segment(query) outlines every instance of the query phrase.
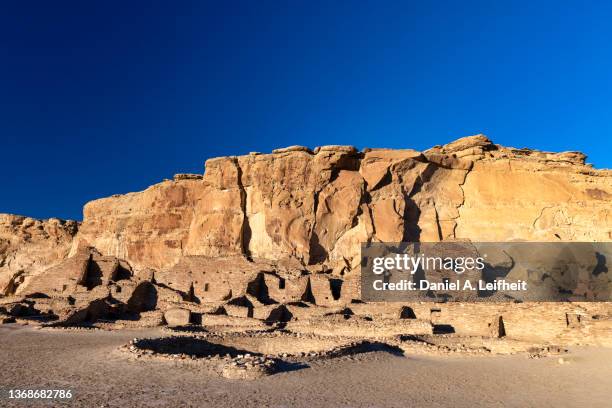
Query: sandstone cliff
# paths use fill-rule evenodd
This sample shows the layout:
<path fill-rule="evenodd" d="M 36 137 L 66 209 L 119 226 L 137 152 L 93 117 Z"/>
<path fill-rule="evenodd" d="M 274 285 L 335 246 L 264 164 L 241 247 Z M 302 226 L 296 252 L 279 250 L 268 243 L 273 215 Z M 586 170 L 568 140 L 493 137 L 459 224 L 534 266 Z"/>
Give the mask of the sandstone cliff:
<path fill-rule="evenodd" d="M 475 241 L 612 241 L 612 170 L 596 170 L 585 163 L 585 155 L 576 152 L 554 153 L 502 147 L 479 134 L 421 152 L 411 150 L 365 149 L 361 152 L 350 146 L 323 146 L 313 150 L 298 146 L 275 150 L 271 153 L 209 159 L 203 175 L 180 175 L 142 191 L 95 200 L 85 205 L 83 223 L 51 219 L 44 221 L 9 215 L 0 215 L 0 296 L 5 296 L 0 312 L 14 315 L 43 313 L 65 323 L 131 316 L 186 305 L 213 320 L 218 313 L 245 318 L 288 320 L 321 312 L 315 307 L 358 307 L 360 243 L 373 242 L 470 240 Z M 462 330 L 471 330 L 480 318 L 476 315 L 461 323 Z M 612 286 L 611 276 L 599 276 L 605 287 Z M 486 318 L 497 319 L 496 311 L 489 310 Z M 564 322 L 555 333 L 564 331 Z"/>
<path fill-rule="evenodd" d="M 26 217 L 3 214 L 0 214 L 0 295 L 12 295 L 22 283 L 26 283 L 41 272 L 66 258 L 79 225 L 73 221 L 64 221 L 57 219 L 52 219 L 41 221 Z"/>
<path fill-rule="evenodd" d="M 323 146 L 312 151 L 301 146 L 276 150 L 272 153 L 212 159 L 207 161 L 203 178 L 180 176 L 153 186 L 142 192 L 115 196 L 90 202 L 84 207 L 84 219 L 73 245 L 73 254 L 79 247 L 92 246 L 102 253 L 127 260 L 136 268 L 169 268 L 185 256 L 240 256 L 273 260 L 293 259 L 305 265 L 320 264 L 329 269 L 351 271 L 358 263 L 360 242 L 386 241 L 467 239 L 485 241 L 529 240 L 546 241 L 610 241 L 612 237 L 612 171 L 593 169 L 584 163 L 585 156 L 577 152 L 553 153 L 501 147 L 478 134 L 421 152 L 410 150 L 367 149 L 362 152 L 347 146 Z"/>

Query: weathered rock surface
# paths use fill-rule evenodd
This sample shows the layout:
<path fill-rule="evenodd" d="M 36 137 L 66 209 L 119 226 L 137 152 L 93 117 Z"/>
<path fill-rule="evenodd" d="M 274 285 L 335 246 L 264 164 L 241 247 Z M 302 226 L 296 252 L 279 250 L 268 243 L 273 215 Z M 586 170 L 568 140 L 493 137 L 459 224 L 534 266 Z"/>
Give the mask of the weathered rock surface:
<path fill-rule="evenodd" d="M 181 308 L 171 308 L 164 313 L 164 318 L 168 326 L 172 327 L 176 327 L 189 325 L 191 317 L 191 313 L 190 310 Z"/>
<path fill-rule="evenodd" d="M 248 325 L 287 323 L 308 331 L 308 319 L 329 322 L 329 332 L 348 333 L 356 327 L 393 333 L 409 330 L 425 333 L 448 324 L 469 335 L 527 337 L 532 329 L 517 330 L 519 318 L 529 311 L 509 305 L 485 310 L 475 306 L 447 306 L 444 313 L 423 305 L 426 310 L 396 308 L 382 322 L 371 321 L 376 305 L 364 305 L 368 311 L 352 316 L 358 310 L 360 245 L 366 242 L 471 240 L 476 241 L 612 241 L 612 170 L 596 170 L 584 162 L 586 156 L 577 152 L 552 153 L 502 147 L 479 134 L 421 152 L 412 150 L 366 149 L 360 152 L 350 146 L 323 146 L 312 150 L 297 145 L 270 153 L 208 159 L 204 175 L 180 174 L 143 191 L 96 200 L 85 204 L 83 223 L 56 220 L 38 221 L 23 217 L 0 215 L 0 293 L 5 315 L 13 317 L 23 310 L 55 316 L 61 324 L 75 324 L 139 316 L 157 322 L 164 321 L 161 311 L 184 307 L 195 321 L 205 313 L 207 319 Z M 611 310 L 605 308 L 598 312 L 603 318 L 579 321 L 571 316 L 572 330 L 606 330 Z M 568 328 L 565 311 L 549 318 L 557 324 L 550 336 L 562 336 Z M 445 316 L 448 310 L 473 310 Z M 175 320 L 185 321 L 184 313 Z M 435 321 L 442 313 L 443 323 Z"/>
<path fill-rule="evenodd" d="M 360 152 L 348 146 L 328 146 L 310 150 L 298 147 L 277 150 L 273 153 L 207 160 L 204 179 L 182 178 L 157 184 L 142 192 L 110 197 L 88 203 L 84 210 L 84 220 L 72 248 L 92 246 L 102 253 L 127 260 L 135 269 L 172 267 L 184 256 L 243 256 L 277 261 L 291 258 L 305 265 L 321 264 L 330 269 L 353 269 L 358 263 L 359 243 L 377 241 L 469 239 L 473 240 L 604 241 L 612 239 L 611 201 L 612 197 L 612 171 L 596 170 L 584 164 L 584 155 L 575 152 L 551 153 L 501 147 L 479 134 L 424 151 L 371 149 Z"/>
<path fill-rule="evenodd" d="M 6 214 L 0 214 L 0 296 L 19 293 L 21 285 L 28 282 L 48 268 L 62 261 L 68 254 L 78 227 L 78 223 L 73 221 L 64 221 L 57 219 L 52 219 L 41 221 L 26 217 Z"/>

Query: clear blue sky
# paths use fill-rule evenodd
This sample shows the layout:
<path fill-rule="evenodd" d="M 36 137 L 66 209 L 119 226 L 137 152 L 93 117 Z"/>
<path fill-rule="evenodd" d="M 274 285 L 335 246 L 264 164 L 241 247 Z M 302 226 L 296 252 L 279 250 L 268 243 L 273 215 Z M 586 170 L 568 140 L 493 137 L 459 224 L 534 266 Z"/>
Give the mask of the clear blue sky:
<path fill-rule="evenodd" d="M 466 135 L 484 133 L 500 144 L 556 151 L 582 150 L 597 167 L 612 167 L 612 7 L 609 2 L 515 1 L 403 1 L 274 1 L 154 2 L 109 1 L 5 2 L 0 13 L 0 176 L 0 211 L 45 218 L 53 216 L 80 219 L 82 205 L 89 200 L 117 193 L 141 190 L 178 172 L 202 172 L 207 157 L 261 151 L 289 145 L 351 144 L 360 147 L 405 147 L 422 149 Z"/>

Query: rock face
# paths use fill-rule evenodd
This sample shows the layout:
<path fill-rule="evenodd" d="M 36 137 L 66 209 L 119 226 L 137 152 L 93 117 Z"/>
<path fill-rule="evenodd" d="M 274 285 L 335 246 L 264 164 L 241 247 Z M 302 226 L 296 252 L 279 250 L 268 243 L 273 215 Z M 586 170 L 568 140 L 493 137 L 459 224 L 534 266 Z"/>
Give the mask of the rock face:
<path fill-rule="evenodd" d="M 421 152 L 409 150 L 365 149 L 364 153 L 348 146 L 324 146 L 313 151 L 297 146 L 277 150 L 273 153 L 208 159 L 204 178 L 181 177 L 155 185 L 142 192 L 110 197 L 88 203 L 84 210 L 84 220 L 73 245 L 72 254 L 80 247 L 92 246 L 102 253 L 127 260 L 135 269 L 172 267 L 184 256 L 239 256 L 277 261 L 291 259 L 305 265 L 322 265 L 329 269 L 350 271 L 358 265 L 359 243 L 373 241 L 436 241 L 449 239 L 567 241 L 608 241 L 612 239 L 611 201 L 612 197 L 612 171 L 596 170 L 584 164 L 585 156 L 576 152 L 550 153 L 501 147 L 480 134 Z"/>
<path fill-rule="evenodd" d="M 164 314 L 164 318 L 168 326 L 174 327 L 185 326 L 190 323 L 190 319 L 191 313 L 188 309 L 176 308 L 172 308 L 167 310 Z"/>
<path fill-rule="evenodd" d="M 62 261 L 68 254 L 78 227 L 77 223 L 73 221 L 64 221 L 57 219 L 52 219 L 41 221 L 26 217 L 4 214 L 0 214 L 0 296 L 19 293 L 21 285 L 30 281 L 43 271 L 52 266 Z"/>
<path fill-rule="evenodd" d="M 322 313 L 303 305 L 344 308 L 359 297 L 360 243 L 371 242 L 471 240 L 476 241 L 612 241 L 612 170 L 595 170 L 584 162 L 585 156 L 578 152 L 552 153 L 502 147 L 479 134 L 421 152 L 411 150 L 365 149 L 361 152 L 350 146 L 323 146 L 312 150 L 297 145 L 270 153 L 208 159 L 204 175 L 181 174 L 142 191 L 95 200 L 85 205 L 83 223 L 56 220 L 38 221 L 23 217 L 0 215 L 0 294 L 10 298 L 5 309 L 10 316 L 35 310 L 52 312 L 65 322 L 84 322 L 126 314 L 148 316 L 154 321 L 164 321 L 156 312 L 189 305 L 195 321 L 203 313 L 213 320 L 223 313 L 237 319 L 259 319 L 265 322 L 285 322 Z M 478 333 L 517 334 L 506 310 L 502 321 L 501 312 L 487 317 L 489 325 L 478 329 Z M 44 294 L 47 299 L 27 302 L 12 297 Z M 474 323 L 461 320 L 456 324 L 472 328 Z M 343 321 L 350 314 L 335 317 Z"/>

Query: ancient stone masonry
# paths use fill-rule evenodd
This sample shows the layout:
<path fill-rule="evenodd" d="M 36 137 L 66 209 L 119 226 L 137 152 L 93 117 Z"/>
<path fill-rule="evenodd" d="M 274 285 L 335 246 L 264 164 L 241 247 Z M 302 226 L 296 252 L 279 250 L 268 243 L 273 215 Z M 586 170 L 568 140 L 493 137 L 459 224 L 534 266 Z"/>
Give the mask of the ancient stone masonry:
<path fill-rule="evenodd" d="M 307 330 L 309 319 L 331 322 L 326 331 L 347 334 L 346 322 L 362 321 L 362 331 L 427 333 L 443 331 L 493 337 L 521 337 L 530 331 L 521 329 L 518 308 L 506 305 L 485 309 L 475 306 L 387 305 L 377 312 L 379 306 L 359 303 L 360 243 L 369 242 L 469 240 L 476 241 L 612 241 L 612 170 L 594 170 L 579 152 L 552 153 L 498 146 L 481 134 L 423 151 L 364 148 L 362 152 L 350 146 L 323 146 L 312 150 L 297 145 L 269 153 L 208 159 L 203 175 L 181 174 L 139 192 L 113 196 L 86 203 L 82 223 L 52 219 L 44 221 L 9 215 L 0 215 L 0 294 L 5 314 L 44 313 L 65 325 L 99 320 L 150 319 L 151 324 L 209 321 L 225 316 L 232 321 L 294 324 L 296 330 Z M 576 317 L 576 308 L 568 307 L 551 317 L 550 336 L 568 336 L 568 330 L 598 332 L 611 310 L 593 305 L 580 307 L 581 318 Z M 376 320 L 376 315 L 385 322 L 396 321 L 392 327 Z M 601 273 L 610 273 L 608 264 Z"/>

